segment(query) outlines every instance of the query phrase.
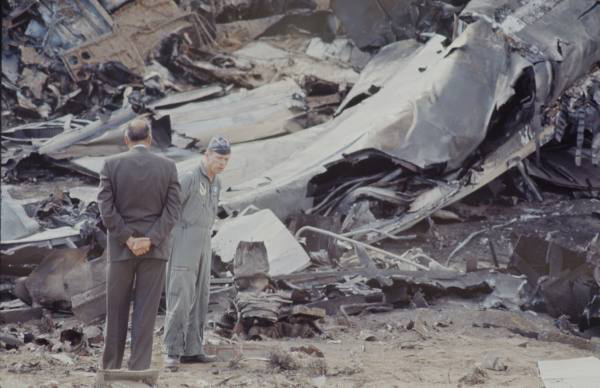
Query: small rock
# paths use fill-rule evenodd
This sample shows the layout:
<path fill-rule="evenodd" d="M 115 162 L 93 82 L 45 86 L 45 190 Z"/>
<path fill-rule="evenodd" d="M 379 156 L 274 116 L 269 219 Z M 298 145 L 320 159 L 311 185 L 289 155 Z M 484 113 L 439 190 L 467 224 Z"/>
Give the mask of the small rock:
<path fill-rule="evenodd" d="M 411 306 L 414 308 L 425 308 L 429 307 L 429 305 L 425 299 L 424 295 L 423 294 L 419 289 L 413 296 L 411 300 Z"/>
<path fill-rule="evenodd" d="M 15 349 L 19 347 L 24 345 L 23 341 L 20 340 L 20 339 L 13 335 L 8 333 L 3 333 L 1 334 L 0 335 L 0 346 L 4 346 L 7 350 Z"/>
<path fill-rule="evenodd" d="M 97 344 L 102 342 L 103 340 L 103 335 L 102 331 L 99 327 L 95 326 L 87 326 L 83 331 L 84 336 L 85 336 L 90 344 Z"/>
<path fill-rule="evenodd" d="M 64 354 L 50 354 L 50 357 L 66 365 L 74 365 L 74 362 L 72 358 Z"/>
<path fill-rule="evenodd" d="M 37 347 L 35 344 L 31 343 L 27 343 L 24 348 L 25 351 L 33 352 L 34 351 L 38 348 Z"/>
<path fill-rule="evenodd" d="M 508 368 L 500 358 L 500 357 L 494 354 L 490 353 L 489 353 L 484 356 L 484 358 L 482 362 L 482 366 L 486 369 L 497 371 L 504 371 Z"/>
<path fill-rule="evenodd" d="M 404 344 L 400 344 L 400 349 L 405 350 L 419 350 L 423 349 L 423 347 L 417 344 L 413 343 L 402 343 Z"/>
<path fill-rule="evenodd" d="M 43 336 L 38 336 L 38 337 L 34 339 L 34 344 L 38 346 L 50 347 L 50 349 L 53 345 L 53 344 L 46 336 L 42 335 Z"/>
<path fill-rule="evenodd" d="M 23 338 L 23 342 L 26 344 L 30 343 L 34 340 L 35 336 L 31 333 L 24 333 Z"/>
<path fill-rule="evenodd" d="M 40 388 L 59 388 L 60 386 L 58 382 L 53 380 L 47 382 L 46 383 L 41 385 Z"/>
<path fill-rule="evenodd" d="M 526 341 L 524 342 L 523 342 L 517 345 L 519 347 L 526 348 L 528 346 L 528 342 Z"/>
<path fill-rule="evenodd" d="M 58 342 L 54 344 L 53 343 L 51 350 L 53 352 L 58 353 L 63 351 L 64 349 L 64 347 L 62 343 Z"/>
<path fill-rule="evenodd" d="M 309 376 L 313 376 L 315 377 L 327 374 L 327 366 L 324 359 L 311 357 L 309 359 L 305 354 L 302 358 L 302 353 L 290 352 L 286 352 L 277 348 L 269 354 L 269 358 L 271 365 L 278 368 L 283 371 L 298 370 L 302 369 L 306 371 Z"/>
<path fill-rule="evenodd" d="M 377 341 L 377 337 L 371 332 L 367 330 L 361 330 L 360 335 L 359 333 L 359 338 L 364 341 L 372 342 Z"/>
<path fill-rule="evenodd" d="M 311 381 L 314 386 L 319 388 L 327 386 L 326 385 L 327 381 L 326 376 L 318 376 L 320 377 L 313 378 L 312 381 Z"/>
<path fill-rule="evenodd" d="M 418 314 L 415 320 L 413 330 L 419 334 L 423 339 L 427 339 L 429 335 L 430 331 L 427 322 L 424 320 L 420 314 Z"/>
<path fill-rule="evenodd" d="M 290 348 L 290 351 L 295 352 L 302 352 L 316 357 L 323 358 L 325 357 L 323 352 L 320 349 L 313 345 L 310 345 L 306 346 L 294 347 Z"/>

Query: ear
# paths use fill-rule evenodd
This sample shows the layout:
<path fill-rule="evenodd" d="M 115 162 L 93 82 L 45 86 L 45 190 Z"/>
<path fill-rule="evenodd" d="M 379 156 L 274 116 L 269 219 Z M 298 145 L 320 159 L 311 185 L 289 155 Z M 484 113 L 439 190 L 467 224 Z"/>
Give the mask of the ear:
<path fill-rule="evenodd" d="M 130 140 L 126 133 L 124 135 L 124 141 L 127 146 L 131 145 L 130 144 Z"/>

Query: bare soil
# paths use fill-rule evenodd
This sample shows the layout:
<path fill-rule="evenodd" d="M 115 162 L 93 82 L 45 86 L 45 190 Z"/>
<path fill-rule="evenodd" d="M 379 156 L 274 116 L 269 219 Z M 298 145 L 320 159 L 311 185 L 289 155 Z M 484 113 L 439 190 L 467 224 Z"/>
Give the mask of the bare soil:
<path fill-rule="evenodd" d="M 184 364 L 175 372 L 168 372 L 162 368 L 161 338 L 159 332 L 163 319 L 158 317 L 152 367 L 161 369 L 158 387 L 451 387 L 468 386 L 476 381 L 467 376 L 490 355 L 497 356 L 508 368 L 504 371 L 490 370 L 481 365 L 483 383 L 477 385 L 487 387 L 510 387 L 539 388 L 544 386 L 538 376 L 537 360 L 565 359 L 598 355 L 566 344 L 538 341 L 515 334 L 505 328 L 518 328 L 528 332 L 556 331 L 552 319 L 531 313 L 494 310 L 482 310 L 468 300 L 449 300 L 427 309 L 400 309 L 387 313 L 351 317 L 349 323 L 343 318 L 328 318 L 322 325 L 326 335 L 311 339 L 289 339 L 254 342 L 240 341 L 232 345 L 216 345 L 217 348 L 235 347 L 241 357 L 221 351 L 226 360 L 209 364 Z M 93 384 L 101 353 L 101 344 L 83 350 L 80 356 L 70 353 L 56 353 L 34 345 L 27 345 L 18 350 L 0 351 L 0 384 L 1 388 L 18 387 L 87 387 Z M 295 370 L 283 370 L 269 361 L 271 353 L 275 351 L 289 352 L 291 347 L 314 345 L 325 354 L 318 367 L 302 366 Z M 66 355 L 75 362 L 72 366 L 52 357 L 58 354 Z M 35 330 L 35 323 L 28 323 L 17 330 Z M 64 328 L 75 323 L 72 319 L 61 321 Z M 218 338 L 210 334 L 210 343 L 218 342 Z M 303 354 L 303 360 L 317 357 Z M 407 329 L 412 320 L 415 328 Z"/>

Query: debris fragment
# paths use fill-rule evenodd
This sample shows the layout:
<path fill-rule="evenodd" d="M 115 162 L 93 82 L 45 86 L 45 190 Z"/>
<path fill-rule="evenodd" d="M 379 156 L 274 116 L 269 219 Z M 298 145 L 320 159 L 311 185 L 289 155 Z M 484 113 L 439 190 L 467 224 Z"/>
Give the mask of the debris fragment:
<path fill-rule="evenodd" d="M 237 248 L 235 256 L 233 260 L 233 273 L 237 284 L 240 290 L 252 289 L 261 291 L 265 289 L 269 282 L 269 265 L 266 248 L 263 242 L 254 242 L 240 241 Z"/>
<path fill-rule="evenodd" d="M 472 371 L 459 379 L 459 387 L 465 386 L 469 386 L 485 384 L 487 380 L 488 376 L 486 372 L 482 368 L 475 366 Z"/>
<path fill-rule="evenodd" d="M 314 345 L 308 345 L 306 346 L 292 347 L 291 346 L 290 351 L 295 352 L 303 352 L 309 355 L 321 358 L 325 357 L 324 353 L 318 348 Z"/>
<path fill-rule="evenodd" d="M 580 358 L 565 360 L 558 360 L 538 361 L 538 365 L 540 376 L 543 381 L 546 388 L 562 386 L 583 387 L 597 385 L 600 381 L 600 373 L 598 373 L 600 365 L 600 359 L 593 357 Z"/>
<path fill-rule="evenodd" d="M 71 357 L 67 355 L 62 353 L 57 353 L 59 354 L 51 354 L 49 355 L 51 358 L 56 360 L 65 365 L 73 365 L 76 363 L 75 362 Z"/>
<path fill-rule="evenodd" d="M 366 330 L 361 330 L 360 335 L 359 333 L 359 338 L 364 341 L 371 342 L 377 341 L 377 338 L 375 334 L 370 331 Z"/>
<path fill-rule="evenodd" d="M 492 353 L 487 353 L 484 357 L 481 366 L 486 369 L 496 371 L 506 371 L 508 367 L 507 366 L 500 357 Z"/>
<path fill-rule="evenodd" d="M 269 210 L 265 209 L 252 214 L 242 214 L 238 217 L 223 221 L 219 227 L 216 235 L 212 242 L 213 249 L 223 262 L 227 263 L 233 260 L 240 241 L 244 240 L 251 241 L 264 242 L 269 267 L 268 272 L 270 276 L 291 273 L 303 269 L 310 263 L 310 259 L 304 250 L 275 215 Z"/>
<path fill-rule="evenodd" d="M 301 352 L 292 352 L 294 351 L 287 352 L 281 349 L 273 350 L 269 355 L 269 359 L 272 366 L 280 369 L 281 370 L 305 370 L 311 376 L 319 376 L 326 375 L 327 371 L 327 365 L 325 359 L 323 358 L 307 356 Z"/>
<path fill-rule="evenodd" d="M 145 386 L 153 386 L 157 383 L 159 375 L 159 371 L 155 369 L 150 369 L 142 371 L 120 370 L 98 370 L 96 375 L 95 386 L 103 388 L 108 388 L 116 385 L 127 386 L 131 386 L 135 384 L 142 384 Z"/>

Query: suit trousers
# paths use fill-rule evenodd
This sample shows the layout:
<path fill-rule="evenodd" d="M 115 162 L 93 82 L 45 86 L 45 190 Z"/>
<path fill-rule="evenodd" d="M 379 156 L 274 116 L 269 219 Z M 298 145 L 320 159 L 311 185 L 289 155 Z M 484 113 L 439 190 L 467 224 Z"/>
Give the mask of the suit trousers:
<path fill-rule="evenodd" d="M 133 258 L 120 261 L 109 261 L 107 268 L 107 311 L 104 350 L 102 361 L 102 369 L 120 369 L 122 362 L 127 335 L 131 300 L 133 294 L 133 306 L 131 340 L 131 353 L 128 365 L 129 370 L 142 370 L 149 369 L 151 361 L 154 330 L 155 323 L 165 279 L 166 260 L 143 258 Z"/>

